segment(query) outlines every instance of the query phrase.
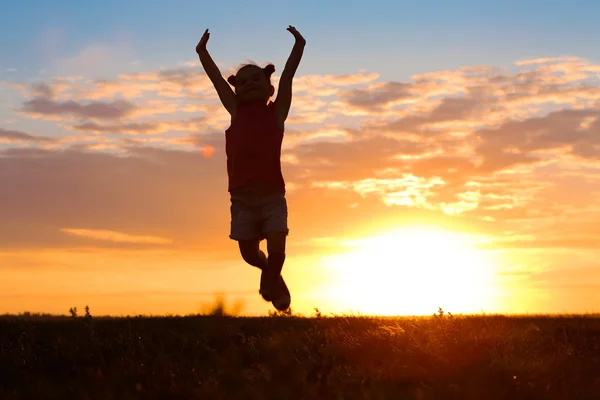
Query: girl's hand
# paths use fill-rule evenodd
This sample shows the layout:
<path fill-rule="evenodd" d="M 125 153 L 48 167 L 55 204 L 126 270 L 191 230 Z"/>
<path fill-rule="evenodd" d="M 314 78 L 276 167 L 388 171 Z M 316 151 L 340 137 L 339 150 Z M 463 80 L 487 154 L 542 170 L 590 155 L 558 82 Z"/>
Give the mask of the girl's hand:
<path fill-rule="evenodd" d="M 207 31 L 209 30 L 207 28 L 204 33 L 196 47 L 196 53 L 200 54 L 199 53 L 206 50 L 207 43 L 209 39 L 210 35 L 211 34 Z"/>
<path fill-rule="evenodd" d="M 302 36 L 296 29 L 296 28 L 290 25 L 289 25 L 287 29 L 294 37 L 297 43 L 298 42 L 305 45 L 306 41 Z"/>

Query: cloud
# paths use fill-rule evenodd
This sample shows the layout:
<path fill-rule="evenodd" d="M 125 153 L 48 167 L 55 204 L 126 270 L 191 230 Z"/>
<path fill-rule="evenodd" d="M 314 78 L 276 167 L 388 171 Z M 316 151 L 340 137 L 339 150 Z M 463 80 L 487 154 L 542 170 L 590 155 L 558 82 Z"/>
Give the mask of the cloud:
<path fill-rule="evenodd" d="M 374 85 L 369 88 L 360 88 L 342 92 L 340 98 L 350 106 L 356 108 L 363 109 L 367 111 L 376 111 L 380 110 L 385 106 L 404 100 L 409 100 L 414 97 L 409 90 L 412 84 L 397 82 L 385 82 L 385 83 Z"/>
<path fill-rule="evenodd" d="M 25 85 L 17 82 L 8 82 L 12 87 L 17 89 L 26 99 L 18 110 L 19 114 L 26 117 L 51 121 L 68 130 L 90 134 L 130 135 L 135 134 L 166 134 L 199 132 L 217 129 L 225 130 L 230 117 L 220 104 L 211 83 L 199 64 L 175 67 L 152 72 L 119 74 L 117 78 L 88 79 L 76 76 L 51 78 L 46 81 Z M 321 98 L 313 89 L 335 89 L 333 93 L 341 87 L 361 84 L 376 79 L 379 75 L 362 73 L 352 75 L 299 77 L 296 87 L 297 94 L 294 99 L 294 107 L 287 121 L 289 129 L 302 124 L 320 124 L 335 116 L 336 110 L 328 107 L 329 103 Z M 184 116 L 190 113 L 201 114 L 192 118 Z M 273 77 L 276 85 L 279 78 Z M 165 116 L 157 119 L 157 115 Z"/>
<path fill-rule="evenodd" d="M 145 244 L 169 244 L 173 241 L 164 238 L 152 236 L 134 235 L 118 232 L 107 230 L 75 229 L 77 228 L 64 228 L 60 231 L 70 235 L 79 236 L 99 240 L 128 243 Z"/>
<path fill-rule="evenodd" d="M 133 146 L 125 155 L 71 149 L 63 150 L 11 149 L 0 152 L 0 187 L 11 188 L 0 195 L 0 243 L 2 248 L 38 246 L 81 246 L 90 244 L 70 235 L 58 234 L 65 227 L 84 227 L 90 232 L 104 231 L 123 232 L 143 232 L 142 236 L 169 238 L 177 246 L 210 246 L 215 234 L 227 238 L 226 178 L 220 173 L 223 160 L 204 156 L 199 152 L 166 151 Z M 145 243 L 117 242 L 105 246 L 125 244 L 141 246 Z"/>
<path fill-rule="evenodd" d="M 539 228 L 552 220 L 558 233 L 576 209 L 583 209 L 597 201 L 589 192 L 589 184 L 582 181 L 569 190 L 579 198 L 564 198 L 563 205 L 551 201 L 560 197 L 559 190 L 568 184 L 563 180 L 559 183 L 550 176 L 566 169 L 600 168 L 599 164 L 591 162 L 598 156 L 598 68 L 579 59 L 575 61 L 555 61 L 551 66 L 504 76 L 492 68 L 466 69 L 420 76 L 410 83 L 399 85 L 374 85 L 362 91 L 352 90 L 341 94 L 345 108 L 363 110 L 367 115 L 376 116 L 353 131 L 353 142 L 363 153 L 352 152 L 348 143 L 329 144 L 320 151 L 315 146 L 299 147 L 294 154 L 300 164 L 314 166 L 313 179 L 323 178 L 317 185 L 335 190 L 350 190 L 362 194 L 376 194 L 385 204 L 421 208 L 474 217 L 495 223 L 500 231 L 504 227 L 514 227 L 532 233 L 539 238 L 531 246 L 547 246 L 558 243 L 575 246 L 598 241 L 579 236 L 545 241 Z M 364 145 L 366 137 L 390 139 L 373 148 Z M 409 100 L 412 106 L 399 109 L 398 117 L 387 111 Z M 591 209 L 582 214 L 596 221 Z M 394 155 L 401 143 L 411 144 Z M 423 83 L 436 80 L 436 89 Z M 584 217 L 578 217 L 576 223 L 581 223 Z M 308 153 L 311 159 L 301 158 Z M 372 155 L 378 162 L 370 162 Z M 584 165 L 582 158 L 590 161 Z"/>
<path fill-rule="evenodd" d="M 596 119 L 600 114 L 600 109 L 566 109 L 552 112 L 542 117 L 536 117 L 521 121 L 508 121 L 496 128 L 478 130 L 475 134 L 477 139 L 480 143 L 476 148 L 477 153 L 485 160 L 481 168 L 491 171 L 508 168 L 518 164 L 548 161 L 549 154 L 571 153 L 581 157 L 592 158 L 597 158 L 600 153 L 598 132 L 600 132 L 597 122 L 587 125 L 583 123 L 590 117 Z"/>
<path fill-rule="evenodd" d="M 552 243 L 588 243 L 572 226 L 596 220 L 600 177 L 599 150 L 600 66 L 578 58 L 518 61 L 511 71 L 487 66 L 467 66 L 453 70 L 426 72 L 401 82 L 379 82 L 378 74 L 300 76 L 295 80 L 293 110 L 287 125 L 281 161 L 296 213 L 314 213 L 334 236 L 354 226 L 358 232 L 370 218 L 397 224 L 422 219 L 470 224 L 499 238 L 536 237 L 537 246 Z M 55 78 L 32 85 L 11 84 L 27 97 L 22 108 L 32 116 L 50 117 L 75 135 L 60 138 L 60 149 L 6 150 L 0 158 L 0 171 L 20 171 L 11 177 L 0 172 L 1 184 L 14 185 L 19 178 L 20 188 L 4 201 L 13 232 L 11 237 L 5 232 L 4 240 L 13 243 L 77 243 L 69 236 L 57 238 L 54 230 L 66 226 L 83 226 L 95 231 L 137 232 L 173 240 L 170 246 L 190 246 L 215 242 L 208 230 L 227 236 L 227 205 L 224 132 L 230 121 L 199 65 L 185 65 L 153 72 L 120 74 L 114 79 Z M 43 222 L 28 240 L 13 218 L 25 215 L 24 205 L 33 200 L 43 202 L 34 206 L 54 209 L 52 218 L 39 212 L 30 217 Z M 307 242 L 316 230 L 307 220 L 296 220 L 299 238 Z M 29 140 L 38 147 L 42 144 L 22 135 L 3 133 L 4 140 Z M 51 184 L 63 190 L 37 195 Z M 32 158 L 45 169 L 32 170 Z"/>
<path fill-rule="evenodd" d="M 142 98 L 146 93 L 156 91 L 160 89 L 159 84 L 154 82 L 139 82 L 135 84 L 131 82 L 107 79 L 96 79 L 83 82 L 79 82 L 71 87 L 73 94 L 73 99 L 78 100 L 96 100 L 113 98 L 119 96 L 125 99 L 132 100 L 138 98 Z"/>
<path fill-rule="evenodd" d="M 330 75 L 309 75 L 299 76 L 294 79 L 294 91 L 298 93 L 307 92 L 317 96 L 330 96 L 338 93 L 339 88 L 363 84 L 375 81 L 379 78 L 379 74 L 373 73 L 369 74 L 362 72 L 358 74 Z M 274 85 L 278 84 L 279 76 L 274 74 L 273 79 Z"/>
<path fill-rule="evenodd" d="M 92 78 L 115 73 L 130 65 L 132 60 L 138 59 L 133 38 L 127 34 L 119 33 L 100 42 L 88 43 L 77 51 L 65 56 L 65 50 L 63 46 L 67 33 L 64 28 L 49 28 L 44 31 L 39 40 L 39 51 L 44 66 L 43 70 L 48 74 L 55 75 L 61 74 L 83 76 Z"/>
<path fill-rule="evenodd" d="M 170 243 L 160 244 L 175 249 L 217 252 L 231 256 L 229 233 L 229 205 L 222 134 L 198 135 L 196 151 L 176 151 L 130 145 L 124 155 L 99 152 L 89 152 L 73 148 L 65 150 L 11 149 L 0 153 L 0 186 L 11 188 L 0 199 L 0 246 L 5 249 L 25 248 L 130 247 L 143 249 L 154 244 L 139 240 L 97 240 L 117 237 L 109 232 L 125 233 L 137 237 L 169 238 Z M 307 241 L 315 232 L 325 229 L 332 235 L 362 234 L 374 215 L 387 215 L 388 221 L 403 221 L 410 214 L 414 218 L 416 214 L 407 209 L 387 210 L 376 195 L 363 196 L 349 191 L 336 193 L 326 188 L 309 186 L 302 183 L 301 168 L 286 165 L 285 170 L 290 187 L 297 181 L 300 188 L 289 192 L 290 226 L 299 243 Z M 69 227 L 71 235 L 64 234 L 65 227 Z M 291 243 L 291 249 L 300 245 Z"/>
<path fill-rule="evenodd" d="M 36 143 L 52 142 L 54 139 L 48 137 L 38 136 L 31 135 L 23 132 L 12 130 L 7 130 L 0 127 L 0 143 L 4 142 L 13 143 L 27 142 Z"/>
<path fill-rule="evenodd" d="M 137 107 L 133 104 L 124 100 L 117 100 L 109 102 L 91 102 L 83 104 L 73 101 L 58 102 L 46 97 L 40 96 L 27 101 L 23 105 L 21 112 L 36 117 L 64 115 L 71 116 L 78 118 L 101 119 L 117 119 L 125 117 L 133 112 Z"/>
<path fill-rule="evenodd" d="M 50 84 L 46 82 L 36 82 L 30 86 L 30 92 L 36 97 L 40 97 L 50 99 L 54 98 L 56 93 L 56 89 Z"/>
<path fill-rule="evenodd" d="M 86 122 L 70 126 L 69 129 L 76 131 L 91 133 L 96 134 L 113 133 L 125 135 L 148 134 L 157 134 L 169 131 L 183 131 L 190 132 L 203 129 L 205 120 L 202 116 L 179 121 L 154 121 L 132 122 L 123 122 L 103 124 L 92 122 Z"/>

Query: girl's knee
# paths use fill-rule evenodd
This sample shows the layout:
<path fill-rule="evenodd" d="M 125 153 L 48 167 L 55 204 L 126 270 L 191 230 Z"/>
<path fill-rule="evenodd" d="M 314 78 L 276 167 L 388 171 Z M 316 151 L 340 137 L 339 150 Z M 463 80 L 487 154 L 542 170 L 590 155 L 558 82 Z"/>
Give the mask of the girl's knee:
<path fill-rule="evenodd" d="M 257 267 L 261 267 L 262 263 L 258 253 L 255 253 L 241 252 L 242 259 L 248 264 Z"/>
<path fill-rule="evenodd" d="M 244 261 L 250 265 L 260 268 L 266 263 L 266 257 L 264 253 L 259 249 L 259 241 L 253 241 L 251 242 L 239 242 L 240 253 Z"/>
<path fill-rule="evenodd" d="M 285 251 L 276 251 L 272 252 L 269 252 L 268 259 L 269 259 L 269 263 L 275 265 L 283 265 L 285 261 L 286 257 Z"/>

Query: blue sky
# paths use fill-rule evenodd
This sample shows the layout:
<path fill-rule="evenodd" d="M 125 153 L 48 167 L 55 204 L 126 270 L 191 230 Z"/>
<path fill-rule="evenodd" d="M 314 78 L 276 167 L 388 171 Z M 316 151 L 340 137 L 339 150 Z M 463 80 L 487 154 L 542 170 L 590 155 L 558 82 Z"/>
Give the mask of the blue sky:
<path fill-rule="evenodd" d="M 308 39 L 307 55 L 301 67 L 303 73 L 353 73 L 362 68 L 380 73 L 386 79 L 406 79 L 412 73 L 476 64 L 507 65 L 520 58 L 573 55 L 594 60 L 600 59 L 600 51 L 592 38 L 599 37 L 600 29 L 595 20 L 600 10 L 600 4 L 592 1 L 578 1 L 570 4 L 560 1 L 506 1 L 502 2 L 460 1 L 371 1 L 231 1 L 227 2 L 201 1 L 133 1 L 127 2 L 113 1 L 91 2 L 60 1 L 46 2 L 26 0 L 4 4 L 0 24 L 3 36 L 11 39 L 0 42 L 2 77 L 33 77 L 53 59 L 73 57 L 91 44 L 103 44 L 107 46 L 127 46 L 127 54 L 115 62 L 141 61 L 146 69 L 152 69 L 195 58 L 194 44 L 207 26 L 212 31 L 210 49 L 218 61 L 234 64 L 241 62 L 247 57 L 280 65 L 285 61 L 291 45 L 291 38 L 285 30 L 288 24 L 295 25 Z M 8 72 L 7 68 L 17 68 L 18 72 Z M 109 67 L 105 73 L 115 72 Z"/>

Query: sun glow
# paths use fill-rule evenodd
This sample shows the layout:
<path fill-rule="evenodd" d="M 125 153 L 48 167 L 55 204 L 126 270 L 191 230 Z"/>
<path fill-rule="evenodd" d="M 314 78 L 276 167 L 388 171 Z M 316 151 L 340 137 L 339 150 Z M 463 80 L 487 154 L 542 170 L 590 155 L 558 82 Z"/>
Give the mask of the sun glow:
<path fill-rule="evenodd" d="M 392 315 L 431 315 L 440 307 L 450 312 L 475 313 L 494 307 L 495 281 L 497 266 L 493 254 L 477 248 L 476 237 L 429 229 L 412 228 L 379 235 L 369 238 L 341 244 L 351 249 L 346 252 L 326 258 L 323 263 L 332 272 L 335 282 L 328 292 L 345 309 L 369 314 Z"/>

